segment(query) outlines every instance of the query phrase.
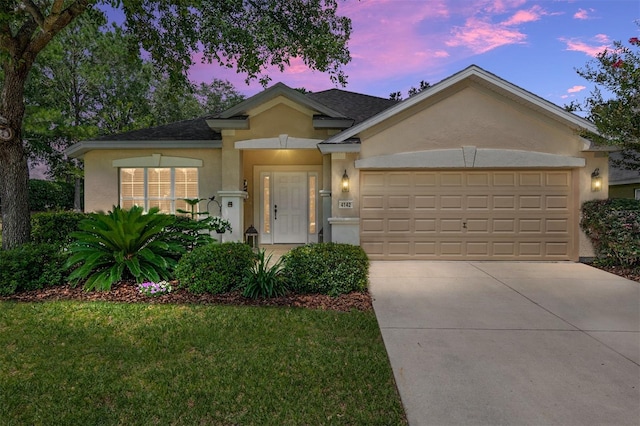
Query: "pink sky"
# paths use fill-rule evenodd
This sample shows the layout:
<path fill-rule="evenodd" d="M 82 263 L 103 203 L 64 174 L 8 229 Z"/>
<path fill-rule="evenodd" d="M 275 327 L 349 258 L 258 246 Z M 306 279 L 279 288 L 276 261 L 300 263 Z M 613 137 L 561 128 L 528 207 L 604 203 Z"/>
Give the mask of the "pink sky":
<path fill-rule="evenodd" d="M 557 104 L 583 98 L 592 89 L 591 85 L 576 74 L 575 69 L 582 67 L 597 53 L 610 46 L 613 40 L 626 40 L 639 34 L 639 27 L 633 21 L 640 18 L 640 3 L 636 0 L 583 1 L 559 0 L 347 0 L 340 3 L 339 13 L 351 17 L 353 24 L 353 34 L 349 44 L 352 60 L 344 69 L 348 77 L 347 90 L 386 97 L 392 92 L 401 91 L 405 94 L 408 89 L 423 80 L 433 84 L 474 63 L 501 77 Z M 318 91 L 334 87 L 325 74 L 308 70 L 301 61 L 294 59 L 284 74 L 274 70 L 269 73 L 274 83 L 280 81 L 292 87 L 304 87 L 309 90 Z M 245 76 L 217 66 L 199 63 L 191 69 L 190 76 L 193 81 L 207 81 L 213 78 L 229 79 L 243 93 L 251 95 L 262 89 L 256 82 L 248 86 L 244 82 Z"/>

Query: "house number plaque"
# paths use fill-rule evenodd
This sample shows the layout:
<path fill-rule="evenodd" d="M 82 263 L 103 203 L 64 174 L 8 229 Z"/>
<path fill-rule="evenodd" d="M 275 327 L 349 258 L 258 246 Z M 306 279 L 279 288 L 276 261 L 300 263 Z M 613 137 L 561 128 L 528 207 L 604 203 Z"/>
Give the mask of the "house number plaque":
<path fill-rule="evenodd" d="M 338 200 L 338 207 L 341 209 L 349 209 L 353 208 L 353 200 Z"/>

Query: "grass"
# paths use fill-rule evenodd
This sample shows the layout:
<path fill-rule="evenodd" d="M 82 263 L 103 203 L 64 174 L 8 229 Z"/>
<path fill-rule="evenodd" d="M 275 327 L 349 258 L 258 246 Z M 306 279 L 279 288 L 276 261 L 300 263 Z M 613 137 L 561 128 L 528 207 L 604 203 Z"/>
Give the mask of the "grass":
<path fill-rule="evenodd" d="M 302 309 L 64 302 L 30 303 L 1 302 L 0 310 L 0 423 L 4 425 L 56 425 L 61 424 L 106 425 L 166 424 L 179 425 L 300 425 L 305 424 L 394 425 L 406 423 L 375 317 L 370 311 L 343 313 Z"/>

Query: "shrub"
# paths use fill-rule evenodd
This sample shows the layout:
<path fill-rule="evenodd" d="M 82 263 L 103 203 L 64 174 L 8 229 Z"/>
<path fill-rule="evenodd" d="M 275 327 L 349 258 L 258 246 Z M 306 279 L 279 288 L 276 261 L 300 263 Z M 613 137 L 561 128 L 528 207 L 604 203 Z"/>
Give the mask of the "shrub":
<path fill-rule="evenodd" d="M 70 234 L 79 230 L 78 226 L 80 221 L 87 218 L 87 214 L 67 211 L 62 211 L 58 212 L 44 212 L 36 213 L 31 216 L 31 238 L 33 243 L 44 243 L 68 246 L 73 240 Z"/>
<path fill-rule="evenodd" d="M 184 252 L 184 248 L 176 242 L 174 236 L 164 230 L 175 222 L 175 216 L 158 214 L 158 208 L 153 208 L 145 215 L 142 207 L 134 206 L 129 211 L 114 206 L 113 211 L 106 213 L 94 214 L 79 223 L 80 231 L 71 234 L 76 239 L 69 247 L 71 256 L 66 264 L 66 268 L 77 267 L 69 277 L 72 282 L 86 280 L 84 286 L 85 290 L 109 290 L 115 282 L 131 277 L 138 282 L 168 280 L 172 278 L 172 273 L 180 254 Z"/>
<path fill-rule="evenodd" d="M 48 244 L 36 244 L 30 243 L 11 250 L 0 250 L 0 295 L 9 295 L 15 292 L 39 289 L 46 287 L 64 284 L 66 276 L 63 270 L 63 265 L 67 256 L 56 245 Z"/>
<path fill-rule="evenodd" d="M 227 242 L 225 243 L 215 243 L 195 248 L 192 252 L 185 254 L 180 260 L 176 269 L 176 276 L 182 287 L 193 293 L 210 293 L 214 294 L 223 293 L 241 287 L 246 270 L 250 268 L 256 256 L 247 244 L 235 242 Z"/>
<path fill-rule="evenodd" d="M 66 182 L 58 181 L 50 181 L 34 179 L 30 179 L 29 184 L 29 202 L 31 211 L 64 210 L 71 210 L 74 206 L 74 185 Z"/>
<path fill-rule="evenodd" d="M 597 200 L 585 202 L 582 207 L 582 217 L 580 225 L 592 242 L 600 263 L 611 266 L 616 265 L 633 268 L 640 267 L 640 201 L 628 199 L 609 199 L 605 200 Z"/>
<path fill-rule="evenodd" d="M 283 274 L 287 283 L 289 290 L 300 293 L 317 293 L 335 296 L 355 291 L 362 291 L 367 287 L 369 262 L 367 255 L 361 247 L 346 244 L 330 243 L 323 243 L 319 244 L 311 244 L 295 248 L 283 256 Z"/>
<path fill-rule="evenodd" d="M 273 254 L 266 257 L 263 249 L 258 254 L 256 260 L 252 266 L 246 271 L 246 275 L 243 283 L 244 285 L 243 296 L 255 299 L 260 297 L 265 298 L 280 296 L 286 294 L 286 285 L 282 275 L 282 258 L 277 261 L 273 265 L 269 265 Z"/>

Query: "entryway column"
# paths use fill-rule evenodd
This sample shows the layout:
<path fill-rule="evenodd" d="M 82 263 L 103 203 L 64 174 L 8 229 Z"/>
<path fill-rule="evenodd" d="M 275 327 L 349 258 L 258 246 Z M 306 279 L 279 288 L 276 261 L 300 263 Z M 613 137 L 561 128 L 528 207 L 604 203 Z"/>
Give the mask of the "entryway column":
<path fill-rule="evenodd" d="M 332 217 L 332 209 L 331 190 L 320 190 L 319 193 L 321 199 L 322 213 L 323 242 L 331 242 L 332 238 L 331 227 L 329 222 L 329 218 Z"/>
<path fill-rule="evenodd" d="M 222 235 L 222 242 L 233 241 L 244 241 L 244 231 L 243 227 L 244 209 L 244 201 L 247 197 L 247 192 L 243 191 L 219 191 L 218 196 L 220 197 L 222 209 L 222 217 L 230 222 L 232 230 L 231 234 L 228 232 Z"/>

